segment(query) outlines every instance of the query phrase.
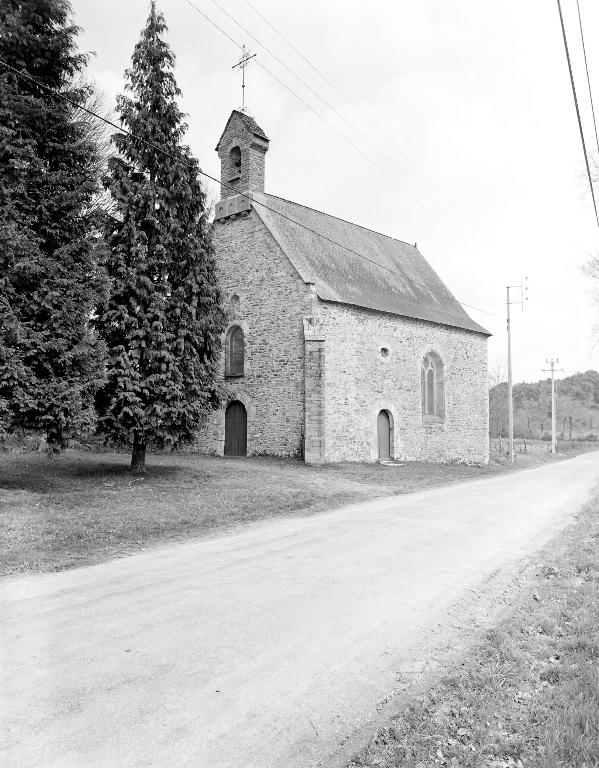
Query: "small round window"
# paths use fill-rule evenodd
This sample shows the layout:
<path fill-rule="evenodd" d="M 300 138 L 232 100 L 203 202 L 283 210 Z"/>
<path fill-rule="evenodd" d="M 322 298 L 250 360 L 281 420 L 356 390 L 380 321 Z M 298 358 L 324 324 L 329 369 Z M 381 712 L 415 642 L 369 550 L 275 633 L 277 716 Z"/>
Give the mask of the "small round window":
<path fill-rule="evenodd" d="M 389 356 L 389 349 L 385 347 L 382 347 L 380 350 L 380 355 L 382 359 L 387 359 Z"/>

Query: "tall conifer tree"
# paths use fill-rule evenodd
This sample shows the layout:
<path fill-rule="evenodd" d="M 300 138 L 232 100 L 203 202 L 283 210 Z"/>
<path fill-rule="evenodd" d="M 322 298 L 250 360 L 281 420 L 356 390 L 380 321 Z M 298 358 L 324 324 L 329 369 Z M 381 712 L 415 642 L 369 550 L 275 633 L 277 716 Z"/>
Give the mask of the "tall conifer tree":
<path fill-rule="evenodd" d="M 116 203 L 116 211 L 107 228 L 106 239 L 109 253 L 106 265 L 112 284 L 110 299 L 101 309 L 98 327 L 109 348 L 108 380 L 98 396 L 101 430 L 116 439 L 132 445 L 132 471 L 144 472 L 146 446 L 175 447 L 190 440 L 210 410 L 217 405 L 216 363 L 224 321 L 216 278 L 205 194 L 200 184 L 198 163 L 181 141 L 186 126 L 175 100 L 180 94 L 173 75 L 174 56 L 163 38 L 166 28 L 164 19 L 152 3 L 147 23 L 134 50 L 131 68 L 126 72 L 128 95 L 119 97 L 117 106 L 121 122 L 130 135 L 114 133 L 113 140 L 119 154 L 110 160 L 107 183 Z"/>
<path fill-rule="evenodd" d="M 94 257 L 93 201 L 98 189 L 98 150 L 79 111 L 35 84 L 0 64 L 0 427 L 11 431 L 18 428 L 45 431 L 50 445 L 62 446 L 69 435 L 90 427 L 94 420 L 93 395 L 103 375 L 103 346 L 90 330 L 88 321 L 103 288 Z M 76 51 L 77 28 L 70 23 L 70 6 L 67 0 L 2 0 L 0 7 L 0 59 L 80 103 L 88 100 L 91 88 L 74 84 L 85 63 L 85 57 Z"/>

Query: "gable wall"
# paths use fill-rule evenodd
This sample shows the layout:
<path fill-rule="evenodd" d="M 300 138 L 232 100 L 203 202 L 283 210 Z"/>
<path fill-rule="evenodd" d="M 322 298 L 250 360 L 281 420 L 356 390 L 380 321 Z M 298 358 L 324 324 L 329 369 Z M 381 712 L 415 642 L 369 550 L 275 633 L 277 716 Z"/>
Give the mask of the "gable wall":
<path fill-rule="evenodd" d="M 487 339 L 484 335 L 387 314 L 319 301 L 319 313 L 325 332 L 325 449 L 327 461 L 372 461 L 378 459 L 377 417 L 380 410 L 387 409 L 392 417 L 392 457 L 396 459 L 430 461 L 454 461 L 485 464 L 488 460 L 488 408 Z M 445 419 L 443 423 L 423 425 L 421 398 L 421 359 L 430 350 L 436 351 L 443 360 L 445 381 Z M 389 356 L 385 361 L 380 354 L 381 347 L 389 348 Z"/>
<path fill-rule="evenodd" d="M 240 309 L 237 317 L 230 317 L 230 325 L 237 324 L 243 328 L 245 337 L 245 372 L 241 379 L 224 379 L 224 348 L 221 356 L 220 371 L 226 394 L 221 409 L 213 414 L 208 423 L 198 436 L 197 447 L 202 450 L 223 455 L 224 447 L 224 408 L 230 399 L 240 399 L 248 411 L 248 454 L 300 455 L 303 447 L 304 389 L 304 357 L 303 318 L 310 300 L 307 288 L 255 212 L 215 222 L 215 245 L 217 272 L 226 307 L 232 294 L 240 296 Z"/>

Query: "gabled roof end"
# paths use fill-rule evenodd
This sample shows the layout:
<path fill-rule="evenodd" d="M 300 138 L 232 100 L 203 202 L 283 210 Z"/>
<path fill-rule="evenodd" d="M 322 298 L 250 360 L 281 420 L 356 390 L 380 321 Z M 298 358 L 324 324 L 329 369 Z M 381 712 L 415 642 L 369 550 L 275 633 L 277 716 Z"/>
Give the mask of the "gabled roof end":
<path fill-rule="evenodd" d="M 216 151 L 218 152 L 223 138 L 230 124 L 234 119 L 240 122 L 249 132 L 267 142 L 270 141 L 269 140 L 262 128 L 257 123 L 253 117 L 247 113 L 234 109 L 228 119 L 224 129 L 216 146 Z"/>

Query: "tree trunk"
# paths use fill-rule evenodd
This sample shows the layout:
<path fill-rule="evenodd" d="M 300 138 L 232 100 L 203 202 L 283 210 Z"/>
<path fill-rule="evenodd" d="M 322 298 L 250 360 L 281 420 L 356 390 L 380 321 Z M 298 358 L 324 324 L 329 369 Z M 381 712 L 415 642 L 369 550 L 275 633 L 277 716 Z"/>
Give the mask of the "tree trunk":
<path fill-rule="evenodd" d="M 131 463 L 130 470 L 136 474 L 145 474 L 145 464 L 146 446 L 145 439 L 140 437 L 136 436 L 133 443 Z"/>

